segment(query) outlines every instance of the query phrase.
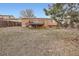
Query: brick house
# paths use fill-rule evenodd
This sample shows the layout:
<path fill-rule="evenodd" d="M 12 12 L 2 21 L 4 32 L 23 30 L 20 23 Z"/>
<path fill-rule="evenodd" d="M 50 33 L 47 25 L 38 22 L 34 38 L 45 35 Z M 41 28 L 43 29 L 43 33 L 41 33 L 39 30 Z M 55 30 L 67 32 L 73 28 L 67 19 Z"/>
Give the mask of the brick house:
<path fill-rule="evenodd" d="M 2 19 L 5 20 L 9 20 L 14 19 L 16 18 L 12 15 L 0 15 L 0 20 Z"/>
<path fill-rule="evenodd" d="M 26 18 L 18 19 L 20 18 L 16 19 L 14 16 L 10 15 L 0 15 L 0 27 L 7 27 L 16 26 L 29 27 L 46 27 L 44 28 L 48 27 L 52 27 L 57 26 L 57 22 L 48 18 Z"/>
<path fill-rule="evenodd" d="M 21 22 L 16 19 L 13 15 L 0 15 L 0 27 L 8 27 L 17 26 L 21 26 Z"/>
<path fill-rule="evenodd" d="M 23 18 L 21 19 L 22 25 L 22 27 L 32 26 L 35 27 L 53 27 L 57 26 L 57 22 L 54 20 L 52 20 L 48 18 Z"/>

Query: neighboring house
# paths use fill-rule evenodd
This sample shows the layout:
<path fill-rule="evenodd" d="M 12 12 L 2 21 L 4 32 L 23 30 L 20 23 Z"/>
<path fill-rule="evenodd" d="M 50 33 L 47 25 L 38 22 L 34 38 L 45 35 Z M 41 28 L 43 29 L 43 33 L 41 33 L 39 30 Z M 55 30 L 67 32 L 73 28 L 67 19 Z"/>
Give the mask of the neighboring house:
<path fill-rule="evenodd" d="M 48 18 L 22 18 L 21 20 L 22 24 L 22 27 L 32 26 L 35 27 L 52 27 L 57 26 L 57 22 L 54 20 L 52 20 Z"/>
<path fill-rule="evenodd" d="M 14 19 L 16 18 L 12 15 L 0 15 L 0 20 L 9 20 Z"/>
<path fill-rule="evenodd" d="M 21 22 L 20 22 L 12 15 L 0 15 L 0 27 L 6 27 L 17 26 L 21 26 Z"/>
<path fill-rule="evenodd" d="M 7 27 L 16 26 L 29 27 L 52 27 L 57 26 L 57 22 L 54 20 L 49 19 L 51 18 L 26 18 L 18 19 L 20 18 L 16 19 L 14 16 L 10 15 L 0 15 L 0 27 Z"/>

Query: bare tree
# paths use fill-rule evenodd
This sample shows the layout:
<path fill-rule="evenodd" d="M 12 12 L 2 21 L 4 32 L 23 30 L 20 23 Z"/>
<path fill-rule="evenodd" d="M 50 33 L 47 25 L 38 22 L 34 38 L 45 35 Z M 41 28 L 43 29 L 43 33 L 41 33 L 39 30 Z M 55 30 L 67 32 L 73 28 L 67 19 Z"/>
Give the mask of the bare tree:
<path fill-rule="evenodd" d="M 35 16 L 32 9 L 25 9 L 27 10 L 22 10 L 21 13 L 21 18 L 35 18 Z"/>

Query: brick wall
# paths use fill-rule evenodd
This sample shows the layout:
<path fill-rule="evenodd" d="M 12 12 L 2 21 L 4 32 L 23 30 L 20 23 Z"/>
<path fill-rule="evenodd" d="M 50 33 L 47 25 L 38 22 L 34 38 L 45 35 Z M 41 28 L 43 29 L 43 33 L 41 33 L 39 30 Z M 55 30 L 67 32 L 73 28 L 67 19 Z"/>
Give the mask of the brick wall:
<path fill-rule="evenodd" d="M 43 23 L 44 23 L 43 27 L 56 26 L 57 26 L 57 22 L 53 20 L 46 18 L 23 18 L 22 20 L 21 18 L 22 26 L 22 27 L 26 27 L 29 23 L 29 22 L 33 22 L 37 21 Z"/>
<path fill-rule="evenodd" d="M 8 27 L 17 26 L 21 26 L 21 22 L 17 22 L 9 21 L 0 20 L 0 27 Z"/>

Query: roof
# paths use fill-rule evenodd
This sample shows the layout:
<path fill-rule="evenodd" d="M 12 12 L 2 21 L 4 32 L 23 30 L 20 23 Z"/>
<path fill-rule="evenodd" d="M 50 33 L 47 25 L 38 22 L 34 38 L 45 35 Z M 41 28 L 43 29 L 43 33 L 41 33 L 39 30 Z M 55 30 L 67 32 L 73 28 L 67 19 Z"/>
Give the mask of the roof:
<path fill-rule="evenodd" d="M 43 20 L 47 20 L 45 19 L 50 20 L 52 19 L 49 18 L 21 18 L 24 19 L 34 19 Z"/>
<path fill-rule="evenodd" d="M 17 19 L 13 20 L 4 20 L 6 21 L 10 21 L 17 22 L 21 22 L 21 20 L 15 20 Z"/>
<path fill-rule="evenodd" d="M 43 25 L 45 23 L 30 23 L 30 25 Z"/>
<path fill-rule="evenodd" d="M 14 16 L 12 15 L 0 15 L 1 16 Z"/>

